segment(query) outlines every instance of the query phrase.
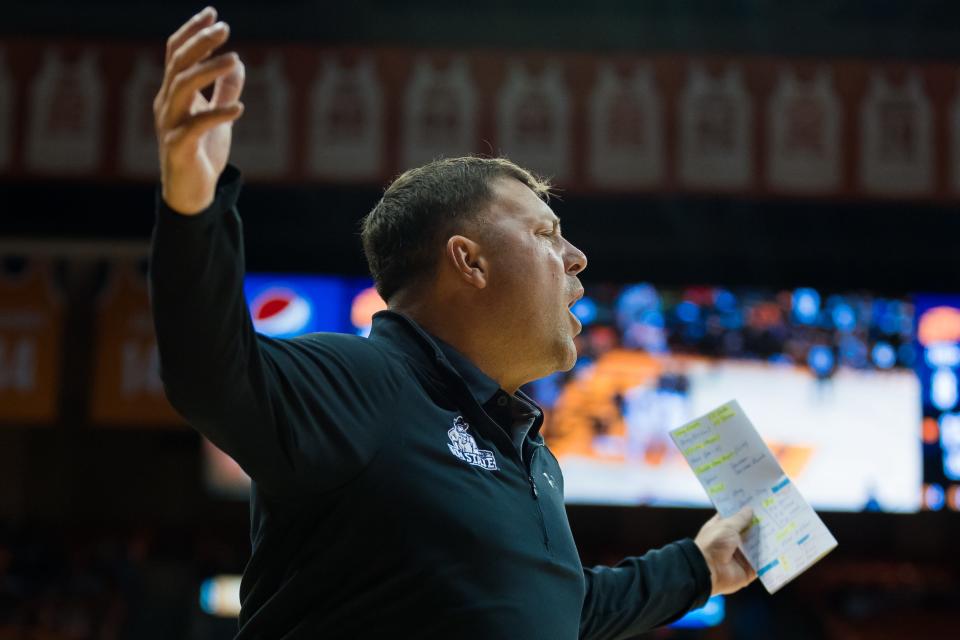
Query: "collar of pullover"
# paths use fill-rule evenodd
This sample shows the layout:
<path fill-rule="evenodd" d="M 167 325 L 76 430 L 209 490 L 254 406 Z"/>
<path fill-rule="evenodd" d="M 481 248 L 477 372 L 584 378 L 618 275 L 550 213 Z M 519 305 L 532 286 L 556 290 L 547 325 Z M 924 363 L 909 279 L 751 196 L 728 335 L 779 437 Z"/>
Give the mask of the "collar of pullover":
<path fill-rule="evenodd" d="M 468 392 L 473 401 L 482 408 L 499 424 L 509 430 L 514 424 L 526 422 L 530 431 L 525 434 L 536 438 L 542 423 L 542 409 L 526 394 L 519 389 L 515 395 L 510 395 L 471 361 L 452 346 L 430 334 L 410 317 L 392 310 L 385 310 L 374 315 L 370 339 L 379 342 L 386 342 L 420 364 L 433 371 L 439 370 L 445 380 L 453 379 Z"/>

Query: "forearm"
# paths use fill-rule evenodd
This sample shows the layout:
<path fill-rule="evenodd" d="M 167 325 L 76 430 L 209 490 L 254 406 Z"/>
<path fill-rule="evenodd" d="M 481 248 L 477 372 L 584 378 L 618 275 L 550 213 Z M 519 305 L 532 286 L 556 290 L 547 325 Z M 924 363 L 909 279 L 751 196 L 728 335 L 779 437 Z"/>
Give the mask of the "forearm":
<path fill-rule="evenodd" d="M 160 360 L 161 376 L 169 402 L 190 424 L 237 460 L 250 475 L 262 480 L 285 477 L 288 466 L 270 397 L 270 389 L 276 387 L 273 372 L 265 361 L 243 294 L 244 263 L 241 222 L 235 205 L 241 184 L 238 170 L 228 166 L 221 177 L 212 205 L 200 215 L 183 216 L 167 208 L 158 196 L 157 217 L 152 246 L 150 275 L 152 308 Z"/>
<path fill-rule="evenodd" d="M 581 618 L 580 638 L 591 640 L 629 638 L 673 621 L 692 609 L 703 605 L 710 594 L 710 573 L 702 555 L 692 540 L 683 540 L 638 557 L 629 557 L 615 567 L 597 567 L 585 570 L 587 591 Z"/>

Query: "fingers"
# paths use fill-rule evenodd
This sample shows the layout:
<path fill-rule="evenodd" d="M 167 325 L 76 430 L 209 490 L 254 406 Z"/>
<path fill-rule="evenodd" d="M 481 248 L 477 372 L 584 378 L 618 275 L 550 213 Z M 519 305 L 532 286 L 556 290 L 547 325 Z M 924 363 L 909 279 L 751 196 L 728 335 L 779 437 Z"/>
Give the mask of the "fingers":
<path fill-rule="evenodd" d="M 212 7 L 208 6 L 185 23 L 172 35 L 168 38 L 166 50 L 165 63 L 168 65 L 174 53 L 182 46 L 185 41 L 201 29 L 210 25 L 215 21 L 217 14 L 216 10 Z"/>
<path fill-rule="evenodd" d="M 240 63 L 237 54 L 231 52 L 215 57 L 193 66 L 178 74 L 171 84 L 165 107 L 165 112 L 161 114 L 162 121 L 169 127 L 177 126 L 186 116 L 190 115 L 190 108 L 198 92 L 222 76 L 232 73 Z M 223 102 L 215 106 L 224 106 Z M 238 94 L 231 102 L 235 101 Z"/>
<path fill-rule="evenodd" d="M 742 533 L 751 525 L 753 518 L 753 511 L 751 507 L 745 506 L 735 514 L 727 519 L 727 523 L 737 531 Z"/>
<path fill-rule="evenodd" d="M 166 67 L 165 74 L 165 81 L 168 85 L 178 74 L 208 57 L 212 52 L 226 41 L 229 35 L 229 26 L 223 22 L 218 22 L 201 30 L 194 34 L 172 54 L 171 58 Z"/>
<path fill-rule="evenodd" d="M 242 62 L 238 62 L 225 74 L 217 77 L 211 104 L 215 107 L 225 106 L 239 100 L 245 81 L 245 68 Z"/>
<path fill-rule="evenodd" d="M 199 13 L 168 40 L 168 59 L 162 84 L 154 102 L 154 109 L 158 130 L 169 130 L 175 128 L 189 113 L 198 91 L 215 80 L 219 73 L 228 71 L 231 64 L 236 64 L 236 58 L 218 56 L 212 64 L 201 64 L 214 50 L 225 42 L 229 35 L 229 28 L 223 21 L 210 25 L 217 12 L 212 9 Z"/>
<path fill-rule="evenodd" d="M 242 115 L 244 107 L 242 103 L 236 102 L 226 106 L 217 107 L 189 116 L 183 124 L 172 131 L 166 142 L 171 147 L 194 142 L 207 131 L 221 124 L 234 121 Z"/>
<path fill-rule="evenodd" d="M 756 576 L 756 572 L 740 549 L 738 548 L 733 555 L 733 559 L 743 570 L 747 578 L 752 581 Z"/>

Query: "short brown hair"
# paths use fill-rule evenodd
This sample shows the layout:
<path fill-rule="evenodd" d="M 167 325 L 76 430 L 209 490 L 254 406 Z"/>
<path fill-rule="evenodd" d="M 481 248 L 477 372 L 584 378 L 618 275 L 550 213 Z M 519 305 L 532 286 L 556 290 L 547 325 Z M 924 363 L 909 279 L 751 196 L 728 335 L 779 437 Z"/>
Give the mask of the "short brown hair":
<path fill-rule="evenodd" d="M 378 203 L 362 222 L 361 239 L 370 270 L 380 296 L 386 300 L 412 283 L 421 282 L 434 273 L 441 248 L 450 236 L 465 230 L 469 224 L 479 221 L 479 214 L 494 196 L 490 184 L 499 177 L 513 178 L 523 183 L 544 201 L 549 201 L 550 187 L 548 182 L 506 159 L 469 156 L 437 160 L 405 172 L 391 183 Z"/>

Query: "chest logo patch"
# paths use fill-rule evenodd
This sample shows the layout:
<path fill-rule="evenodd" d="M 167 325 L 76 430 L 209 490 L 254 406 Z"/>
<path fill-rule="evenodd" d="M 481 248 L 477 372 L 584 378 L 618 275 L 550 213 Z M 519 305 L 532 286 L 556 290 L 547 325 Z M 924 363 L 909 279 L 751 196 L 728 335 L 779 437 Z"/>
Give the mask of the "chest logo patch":
<path fill-rule="evenodd" d="M 460 415 L 453 420 L 453 427 L 447 433 L 451 443 L 447 445 L 452 454 L 461 460 L 475 466 L 492 471 L 498 470 L 497 462 L 492 451 L 480 449 L 472 435 L 468 433 L 469 425 Z"/>
<path fill-rule="evenodd" d="M 551 475 L 545 472 L 544 471 L 542 475 L 543 475 L 547 481 L 550 487 L 554 489 L 557 489 L 556 483 L 554 477 Z"/>

